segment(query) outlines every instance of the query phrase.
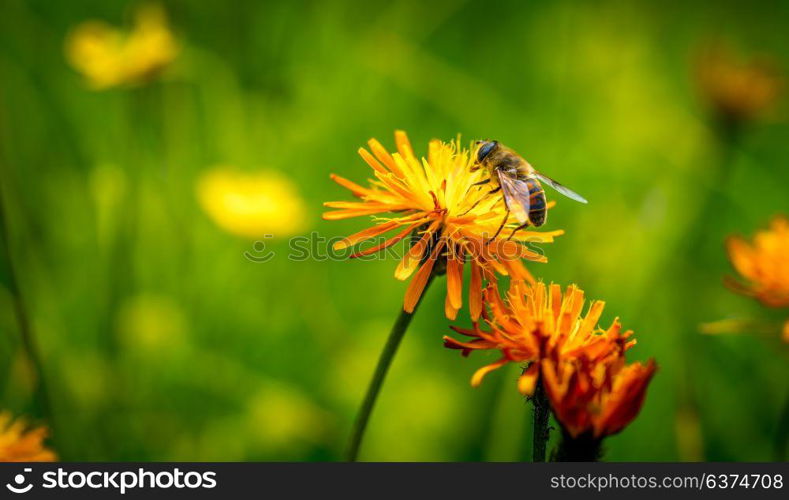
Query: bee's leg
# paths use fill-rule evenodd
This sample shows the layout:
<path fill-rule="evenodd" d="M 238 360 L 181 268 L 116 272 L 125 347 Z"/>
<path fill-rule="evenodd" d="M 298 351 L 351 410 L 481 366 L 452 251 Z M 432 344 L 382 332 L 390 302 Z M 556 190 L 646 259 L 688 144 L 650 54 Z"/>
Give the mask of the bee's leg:
<path fill-rule="evenodd" d="M 510 241 L 516 233 L 518 231 L 526 227 L 531 223 L 527 222 L 515 228 L 507 239 L 507 241 Z"/>
<path fill-rule="evenodd" d="M 470 208 L 461 214 L 459 214 L 459 216 L 463 216 L 465 215 L 478 206 L 478 204 L 485 198 L 481 198 L 475 202 Z M 501 188 L 500 186 L 497 188 L 492 190 L 487 194 L 494 194 L 502 189 Z"/>
<path fill-rule="evenodd" d="M 459 214 L 459 217 L 461 217 L 467 214 L 477 206 L 482 200 L 481 199 L 476 202 L 467 210 L 461 214 Z"/>
<path fill-rule="evenodd" d="M 481 202 L 483 198 L 481 198 L 475 202 L 469 209 L 459 215 L 459 217 L 461 217 L 467 214 L 472 210 L 477 207 L 480 202 Z"/>
<path fill-rule="evenodd" d="M 490 182 L 490 178 L 488 178 L 483 180 L 472 184 L 471 186 L 475 186 L 482 185 L 486 184 Z"/>
<path fill-rule="evenodd" d="M 495 239 L 501 232 L 509 217 L 510 211 L 507 207 L 505 215 L 502 221 L 502 222 L 494 235 L 489 239 L 488 239 L 486 243 L 489 243 Z"/>

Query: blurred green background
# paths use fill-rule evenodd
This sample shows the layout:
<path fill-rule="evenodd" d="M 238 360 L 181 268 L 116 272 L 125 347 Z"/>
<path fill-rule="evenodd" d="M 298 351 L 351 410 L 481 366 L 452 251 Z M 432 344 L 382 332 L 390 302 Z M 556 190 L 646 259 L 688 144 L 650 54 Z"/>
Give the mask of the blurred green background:
<path fill-rule="evenodd" d="M 784 100 L 731 137 L 720 133 L 693 80 L 698 48 L 720 39 L 746 54 L 770 54 L 783 69 L 787 62 L 789 6 L 780 2 L 460 2 L 273 2 L 169 1 L 162 4 L 181 49 L 172 65 L 145 85 L 94 91 L 65 58 L 67 33 L 85 20 L 98 19 L 123 28 L 132 22 L 135 3 L 92 0 L 65 2 L 2 0 L 0 23 L 0 162 L 5 244 L 0 284 L 0 407 L 51 425 L 53 446 L 65 460 L 338 460 L 379 351 L 401 304 L 406 285 L 391 278 L 397 261 L 289 261 L 287 236 L 264 240 L 277 257 L 261 264 L 243 257 L 258 252 L 254 240 L 228 233 L 203 210 L 196 190 L 203 175 L 217 164 L 247 172 L 275 171 L 291 181 L 305 208 L 296 232 L 335 237 L 367 228 L 368 220 L 321 221 L 322 201 L 349 199 L 348 193 L 327 179 L 331 171 L 362 183 L 371 173 L 355 151 L 373 136 L 393 148 L 392 130 L 406 129 L 419 155 L 431 138 L 496 138 L 519 151 L 540 169 L 588 197 L 588 207 L 561 200 L 544 228 L 567 230 L 554 244 L 543 246 L 550 263 L 528 265 L 544 281 L 579 284 L 590 298 L 606 299 L 605 325 L 617 315 L 639 338 L 630 359 L 656 358 L 660 366 L 640 416 L 623 433 L 606 441 L 606 460 L 770 460 L 777 419 L 789 388 L 786 350 L 776 338 L 699 335 L 698 323 L 726 318 L 782 319 L 781 315 L 724 289 L 721 277 L 731 273 L 722 242 L 729 233 L 751 234 L 787 207 L 789 128 Z M 530 408 L 515 391 L 516 365 L 492 374 L 478 390 L 468 386 L 471 373 L 497 355 L 476 353 L 466 360 L 441 345 L 450 323 L 443 316 L 443 277 L 428 293 L 396 359 L 371 422 L 361 456 L 364 460 L 520 460 L 529 456 Z M 51 408 L 35 403 L 36 380 L 21 340 L 25 324 L 40 356 Z"/>

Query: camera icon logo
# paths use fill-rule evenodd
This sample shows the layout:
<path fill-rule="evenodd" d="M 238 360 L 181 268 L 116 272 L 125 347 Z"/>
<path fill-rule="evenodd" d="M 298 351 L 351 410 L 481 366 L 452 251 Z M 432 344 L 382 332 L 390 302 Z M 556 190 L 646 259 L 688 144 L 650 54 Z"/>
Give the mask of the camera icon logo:
<path fill-rule="evenodd" d="M 14 482 L 17 486 L 7 483 L 6 486 L 11 492 L 16 493 L 26 493 L 33 488 L 33 484 L 28 484 L 25 486 L 23 486 L 26 481 L 26 478 L 24 474 L 19 473 L 14 476 Z M 22 470 L 26 473 L 32 472 L 32 468 L 25 468 Z"/>

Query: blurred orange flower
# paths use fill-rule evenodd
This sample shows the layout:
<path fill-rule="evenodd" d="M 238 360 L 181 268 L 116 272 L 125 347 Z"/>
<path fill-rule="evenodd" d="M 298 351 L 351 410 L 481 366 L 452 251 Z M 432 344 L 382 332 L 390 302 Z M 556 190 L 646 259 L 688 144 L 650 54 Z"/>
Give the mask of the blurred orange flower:
<path fill-rule="evenodd" d="M 619 352 L 603 362 L 593 362 L 585 355 L 570 361 L 560 359 L 555 356 L 543 362 L 542 376 L 545 390 L 557 420 L 561 423 L 564 430 L 574 438 L 587 434 L 599 439 L 619 432 L 635 418 L 642 407 L 648 385 L 656 370 L 656 365 L 653 359 L 644 364 L 638 362 L 626 365 L 623 353 Z"/>
<path fill-rule="evenodd" d="M 14 420 L 9 412 L 3 410 L 0 414 L 0 462 L 48 462 L 57 460 L 56 454 L 42 443 L 47 436 L 47 429 L 43 427 L 30 428 L 23 418 Z"/>
<path fill-rule="evenodd" d="M 136 10 L 134 25 L 130 32 L 124 32 L 102 21 L 93 20 L 84 22 L 75 28 L 69 35 L 66 42 L 66 54 L 69 61 L 75 69 L 83 74 L 91 87 L 98 90 L 125 85 L 135 85 L 147 82 L 158 74 L 176 58 L 180 48 L 168 26 L 164 10 L 159 5 L 146 5 Z"/>
<path fill-rule="evenodd" d="M 471 380 L 472 386 L 478 386 L 486 374 L 510 362 L 529 363 L 518 381 L 518 390 L 525 395 L 533 394 L 544 360 L 551 359 L 557 362 L 584 357 L 589 363 L 602 363 L 611 358 L 620 356 L 637 341 L 628 339 L 633 334 L 630 330 L 622 332 L 618 317 L 606 331 L 597 326 L 605 305 L 604 301 L 592 301 L 586 313 L 582 314 L 584 306 L 584 292 L 575 285 L 569 285 L 563 295 L 559 285 L 553 284 L 548 287 L 542 282 L 531 284 L 513 282 L 507 294 L 506 300 L 502 300 L 497 287 L 492 283 L 485 291 L 485 303 L 489 305 L 490 314 L 485 314 L 486 330 L 476 323 L 471 330 L 452 327 L 456 332 L 472 337 L 471 341 L 463 342 L 450 337 L 444 336 L 445 347 L 462 350 L 465 357 L 473 350 L 500 350 L 502 355 L 500 359 L 476 371 Z"/>
<path fill-rule="evenodd" d="M 731 263 L 746 282 L 742 283 L 728 278 L 727 283 L 734 291 L 754 297 L 766 306 L 775 307 L 789 307 L 789 220 L 782 216 L 777 216 L 772 221 L 769 229 L 758 231 L 750 243 L 740 237 L 730 237 L 727 241 L 727 247 Z"/>
<path fill-rule="evenodd" d="M 328 202 L 323 205 L 337 210 L 325 213 L 323 219 L 335 220 L 364 216 L 375 216 L 373 226 L 350 236 L 335 244 L 334 249 L 340 250 L 360 244 L 394 231 L 393 235 L 369 248 L 353 252 L 352 257 L 374 254 L 387 248 L 410 236 L 413 243 L 396 268 L 395 278 L 405 280 L 413 276 L 405 294 L 404 311 L 413 312 L 432 273 L 446 266 L 447 282 L 445 315 L 453 320 L 462 306 L 463 269 L 466 262 L 470 263 L 469 309 L 473 319 L 478 319 L 482 309 L 482 279 L 495 280 L 495 274 L 508 275 L 517 280 L 534 280 L 520 261 L 524 259 L 539 262 L 547 261 L 546 257 L 530 248 L 525 243 L 551 243 L 554 237 L 564 233 L 560 230 L 548 232 L 520 231 L 511 238 L 504 230 L 491 241 L 507 212 L 501 197 L 488 195 L 489 188 L 474 185 L 485 178 L 483 169 L 472 170 L 475 161 L 473 151 L 461 147 L 458 140 L 447 143 L 436 140 L 430 141 L 427 157 L 420 160 L 415 154 L 405 132 L 397 131 L 395 137 L 397 152 L 390 154 L 375 138 L 368 141 L 371 152 L 361 147 L 358 153 L 372 169 L 376 178 L 370 181 L 370 187 L 363 187 L 334 174 L 330 177 L 362 201 L 351 202 Z M 507 226 L 513 230 L 517 225 L 513 215 Z"/>
<path fill-rule="evenodd" d="M 704 51 L 698 59 L 696 67 L 696 79 L 702 97 L 722 116 L 735 120 L 748 120 L 756 117 L 775 103 L 783 87 L 783 80 L 780 76 L 773 61 L 763 56 L 746 60 L 739 59 L 734 51 L 724 46 L 714 46 Z"/>

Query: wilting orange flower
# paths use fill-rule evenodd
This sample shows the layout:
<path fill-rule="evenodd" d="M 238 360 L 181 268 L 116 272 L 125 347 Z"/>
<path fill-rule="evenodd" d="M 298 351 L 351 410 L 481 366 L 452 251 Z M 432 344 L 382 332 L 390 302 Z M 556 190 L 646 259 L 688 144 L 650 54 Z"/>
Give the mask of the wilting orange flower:
<path fill-rule="evenodd" d="M 507 293 L 506 300 L 502 300 L 495 284 L 489 285 L 485 292 L 485 302 L 490 306 L 490 314 L 485 314 L 485 328 L 476 323 L 470 330 L 453 327 L 456 332 L 472 337 L 472 341 L 464 342 L 444 336 L 445 347 L 462 350 L 465 357 L 473 350 L 500 350 L 502 355 L 500 359 L 479 369 L 473 376 L 471 382 L 473 386 L 479 385 L 486 374 L 510 362 L 528 363 L 528 367 L 518 380 L 518 390 L 525 395 L 531 395 L 534 391 L 544 360 L 573 360 L 583 357 L 591 363 L 602 363 L 611 358 L 619 356 L 637 341 L 627 339 L 633 334 L 630 330 L 622 332 L 618 317 L 606 331 L 597 326 L 605 305 L 604 301 L 592 301 L 584 316 L 584 292 L 575 285 L 570 285 L 563 294 L 559 285 L 553 284 L 548 287 L 543 283 L 530 284 L 514 282 Z"/>
<path fill-rule="evenodd" d="M 394 231 L 394 235 L 368 248 L 356 251 L 351 257 L 368 255 L 381 251 L 412 235 L 415 241 L 396 268 L 395 277 L 401 281 L 413 276 L 405 294 L 404 309 L 412 313 L 437 262 L 446 263 L 447 285 L 445 311 L 447 318 L 454 319 L 462 305 L 463 266 L 470 261 L 469 307 L 472 318 L 477 319 L 482 311 L 482 279 L 495 280 L 495 274 L 508 275 L 517 280 L 533 280 L 520 259 L 545 262 L 546 258 L 524 244 L 552 242 L 554 237 L 563 234 L 561 230 L 549 232 L 519 231 L 510 239 L 511 232 L 517 225 L 514 216 L 497 236 L 497 230 L 506 214 L 505 206 L 500 195 L 488 195 L 488 186 L 473 186 L 487 175 L 482 169 L 472 170 L 475 160 L 474 151 L 460 147 L 458 139 L 447 144 L 437 140 L 430 141 L 427 158 L 417 158 L 405 133 L 397 130 L 395 137 L 398 152 L 390 154 L 375 138 L 369 141 L 370 152 L 360 147 L 359 154 L 373 170 L 375 177 L 366 188 L 334 174 L 330 177 L 362 201 L 348 202 L 329 202 L 324 205 L 338 210 L 325 213 L 323 219 L 332 220 L 373 215 L 374 226 L 349 236 L 334 245 L 334 250 L 342 250 Z"/>
<path fill-rule="evenodd" d="M 696 67 L 696 79 L 702 97 L 720 114 L 730 119 L 743 120 L 751 119 L 770 107 L 777 99 L 783 86 L 783 81 L 780 77 L 773 61 L 763 56 L 743 61 L 730 49 L 724 46 L 716 46 L 707 49 L 700 55 Z"/>
<path fill-rule="evenodd" d="M 22 418 L 14 420 L 9 412 L 3 410 L 0 414 L 0 462 L 49 462 L 57 459 L 56 454 L 42 443 L 47 436 L 47 430 L 43 427 L 30 428 Z"/>
<path fill-rule="evenodd" d="M 656 370 L 656 365 L 652 359 L 645 364 L 637 363 L 625 364 L 624 355 L 621 351 L 603 362 L 594 362 L 585 354 L 573 360 L 564 360 L 554 354 L 551 358 L 543 361 L 542 378 L 545 390 L 556 417 L 565 431 L 575 438 L 581 435 L 589 435 L 597 440 L 619 432 L 635 418 L 642 407 L 648 385 Z"/>
<path fill-rule="evenodd" d="M 726 282 L 732 289 L 742 294 L 754 297 L 767 306 L 774 307 L 789 307 L 789 220 L 782 216 L 777 216 L 772 221 L 769 229 L 757 232 L 751 243 L 739 237 L 730 237 L 727 241 L 727 248 L 732 265 L 744 279 L 745 283 L 739 282 L 731 279 Z"/>
<path fill-rule="evenodd" d="M 158 5 L 149 4 L 139 8 L 135 14 L 134 27 L 127 33 L 113 27 L 102 21 L 87 21 L 76 27 L 69 36 L 66 42 L 66 54 L 71 64 L 84 75 L 91 87 L 98 90 L 123 85 L 134 85 L 146 82 L 156 75 L 173 61 L 179 52 L 179 46 L 168 26 L 164 10 Z"/>

